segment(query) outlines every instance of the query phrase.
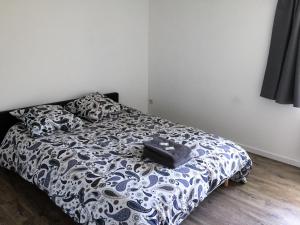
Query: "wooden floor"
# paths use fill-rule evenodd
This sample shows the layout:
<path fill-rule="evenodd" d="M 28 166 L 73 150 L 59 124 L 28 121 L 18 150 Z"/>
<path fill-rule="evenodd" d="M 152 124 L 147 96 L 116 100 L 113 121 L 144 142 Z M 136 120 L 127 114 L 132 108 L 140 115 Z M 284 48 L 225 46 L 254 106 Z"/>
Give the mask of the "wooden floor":
<path fill-rule="evenodd" d="M 258 156 L 251 155 L 254 162 L 254 168 L 248 179 L 248 184 L 244 185 L 236 185 L 231 182 L 228 188 L 221 187 L 212 193 L 181 225 L 254 225 L 258 224 L 271 225 L 300 225 L 300 169 L 295 167 L 290 166 Z M 14 174 L 0 168 L 0 225 L 74 225 L 74 223 L 58 208 L 49 200 L 47 196 Z"/>

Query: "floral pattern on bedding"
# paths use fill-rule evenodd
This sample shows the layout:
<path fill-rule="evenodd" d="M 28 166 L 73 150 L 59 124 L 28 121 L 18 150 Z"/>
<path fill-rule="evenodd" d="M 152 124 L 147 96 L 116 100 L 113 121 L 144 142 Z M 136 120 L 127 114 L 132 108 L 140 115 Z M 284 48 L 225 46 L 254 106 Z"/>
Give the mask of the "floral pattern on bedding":
<path fill-rule="evenodd" d="M 122 108 L 122 105 L 103 95 L 97 92 L 96 93 L 92 93 L 77 99 L 71 102 L 70 102 L 65 106 L 66 110 L 67 110 L 91 122 L 96 122 L 102 120 L 103 118 L 112 117 L 118 115 Z"/>
<path fill-rule="evenodd" d="M 50 136 L 35 139 L 31 138 L 29 133 L 22 124 L 17 124 L 11 128 L 2 143 L 0 151 L 0 166 L 15 171 L 26 180 L 36 185 L 48 194 L 51 200 L 78 223 L 86 225 L 179 225 L 200 202 L 226 179 L 230 178 L 237 182 L 243 181 L 251 169 L 252 163 L 247 153 L 241 147 L 230 141 L 194 128 L 183 126 L 158 117 L 149 116 L 125 106 L 117 118 L 108 118 L 98 123 L 84 123 L 82 129 L 67 133 L 60 131 Z M 176 169 L 169 169 L 148 160 L 142 160 L 143 141 L 150 140 L 153 135 L 158 135 L 188 146 L 192 148 L 192 160 Z"/>
<path fill-rule="evenodd" d="M 38 106 L 15 110 L 10 113 L 11 115 L 24 122 L 30 131 L 32 137 L 36 137 L 47 136 L 52 134 L 58 130 L 62 130 L 67 132 L 76 129 L 81 128 L 82 124 L 82 120 L 66 110 L 60 105 L 42 105 Z"/>

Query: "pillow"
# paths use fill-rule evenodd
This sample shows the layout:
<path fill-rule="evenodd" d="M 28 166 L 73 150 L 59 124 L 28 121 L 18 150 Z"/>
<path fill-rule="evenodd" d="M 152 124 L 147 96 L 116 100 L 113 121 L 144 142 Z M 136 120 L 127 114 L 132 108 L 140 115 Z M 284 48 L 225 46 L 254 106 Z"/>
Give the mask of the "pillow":
<path fill-rule="evenodd" d="M 108 98 L 103 95 L 99 93 L 91 93 L 91 94 L 84 96 L 73 101 L 69 103 L 65 106 L 66 109 L 71 112 L 91 122 L 95 122 L 99 121 L 104 118 L 106 118 L 112 115 L 117 115 L 122 110 L 122 106 L 118 103 L 109 98 Z"/>
<path fill-rule="evenodd" d="M 83 123 L 81 119 L 72 114 L 66 110 L 62 106 L 56 105 L 40 105 L 42 106 L 37 106 L 29 108 L 15 110 L 9 113 L 24 122 L 30 132 L 32 137 L 39 137 L 46 136 L 52 134 L 57 130 L 62 130 L 68 132 L 74 129 L 81 127 Z"/>

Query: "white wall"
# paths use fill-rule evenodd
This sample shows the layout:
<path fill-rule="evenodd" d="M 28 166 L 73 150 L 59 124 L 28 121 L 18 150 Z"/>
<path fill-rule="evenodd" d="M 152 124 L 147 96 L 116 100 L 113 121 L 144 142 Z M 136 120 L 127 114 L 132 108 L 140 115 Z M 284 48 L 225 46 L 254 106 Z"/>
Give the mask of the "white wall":
<path fill-rule="evenodd" d="M 148 33 L 149 11 L 148 0 L 84 0 L 0 0 L 0 111 L 29 105 L 68 99 L 77 96 L 96 90 L 104 92 L 116 91 L 120 92 L 121 102 L 138 108 L 147 112 L 148 84 Z"/>
<path fill-rule="evenodd" d="M 300 110 L 284 105 L 280 105 L 259 96 L 267 59 L 269 45 L 273 20 L 277 0 L 253 0 L 249 1 L 241 0 L 150 0 L 150 83 L 149 94 L 155 103 L 149 107 L 151 112 L 176 121 L 206 130 L 234 140 L 246 146 L 251 146 L 250 150 L 267 156 L 300 166 Z"/>

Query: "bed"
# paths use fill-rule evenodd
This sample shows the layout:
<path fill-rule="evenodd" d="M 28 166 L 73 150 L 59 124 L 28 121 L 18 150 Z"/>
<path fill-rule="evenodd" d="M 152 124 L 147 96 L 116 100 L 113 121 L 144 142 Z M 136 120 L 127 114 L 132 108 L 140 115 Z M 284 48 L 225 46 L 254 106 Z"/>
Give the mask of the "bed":
<path fill-rule="evenodd" d="M 155 116 L 151 116 L 124 105 L 122 111 L 118 116 L 105 119 L 96 123 L 85 122 L 82 128 L 67 134 L 61 131 L 46 137 L 32 138 L 23 124 L 10 116 L 8 112 L 0 112 L 0 121 L 1 125 L 0 134 L 0 166 L 17 173 L 27 181 L 35 185 L 41 190 L 47 193 L 50 199 L 77 223 L 87 225 L 178 225 L 215 189 L 229 179 L 235 182 L 244 182 L 252 166 L 252 162 L 245 150 L 233 142 L 191 127 L 187 127 Z M 175 169 L 169 169 L 148 159 L 142 159 L 143 142 L 148 140 L 157 135 L 188 146 L 192 149 L 192 160 Z M 118 93 L 111 93 L 106 95 L 118 102 Z M 68 101 L 64 101 L 55 104 L 65 105 Z"/>

